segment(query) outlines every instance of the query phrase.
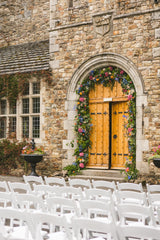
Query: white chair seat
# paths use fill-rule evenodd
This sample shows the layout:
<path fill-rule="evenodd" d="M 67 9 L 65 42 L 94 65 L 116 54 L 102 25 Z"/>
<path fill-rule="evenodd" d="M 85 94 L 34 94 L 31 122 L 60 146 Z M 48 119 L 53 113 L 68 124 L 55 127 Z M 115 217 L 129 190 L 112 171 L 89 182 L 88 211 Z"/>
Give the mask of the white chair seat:
<path fill-rule="evenodd" d="M 30 240 L 34 240 L 32 237 L 31 233 L 29 231 L 29 235 L 28 232 L 28 227 L 26 226 L 22 226 L 20 227 L 15 227 L 13 228 L 13 232 L 10 232 L 8 236 L 7 237 L 8 240 L 26 240 L 24 239 Z"/>
<path fill-rule="evenodd" d="M 47 235 L 47 240 L 69 240 L 66 234 L 67 233 L 60 231 L 62 232 L 58 232 L 52 233 Z"/>

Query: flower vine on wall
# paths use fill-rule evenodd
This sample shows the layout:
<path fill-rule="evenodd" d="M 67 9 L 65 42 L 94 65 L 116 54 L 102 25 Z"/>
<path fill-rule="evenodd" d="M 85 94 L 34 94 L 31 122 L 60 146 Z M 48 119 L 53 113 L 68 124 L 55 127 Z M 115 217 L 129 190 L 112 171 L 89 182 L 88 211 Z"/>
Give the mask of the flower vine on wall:
<path fill-rule="evenodd" d="M 74 129 L 76 133 L 77 139 L 77 146 L 73 154 L 76 156 L 76 161 L 72 164 L 65 167 L 64 169 L 68 171 L 68 175 L 76 174 L 76 173 L 85 168 L 88 162 L 89 156 L 89 148 L 91 147 L 90 134 L 92 126 L 89 108 L 89 93 L 90 89 L 94 89 L 97 84 L 103 84 L 103 86 L 113 88 L 116 81 L 120 83 L 122 87 L 122 90 L 127 97 L 128 95 L 128 115 L 123 115 L 124 118 L 127 118 L 128 122 L 126 126 L 128 139 L 129 154 L 126 160 L 125 168 L 124 172 L 128 180 L 137 178 L 138 172 L 136 168 L 136 103 L 135 105 L 136 98 L 136 94 L 133 82 L 132 81 L 127 73 L 119 68 L 114 66 L 110 66 L 103 68 L 99 68 L 91 71 L 87 77 L 83 81 L 76 92 L 78 95 L 77 108 L 76 106 L 77 113 L 75 117 L 75 124 Z"/>
<path fill-rule="evenodd" d="M 18 95 L 22 95 L 26 85 L 27 82 L 28 84 L 29 79 L 33 78 L 34 77 L 38 80 L 40 80 L 42 78 L 49 84 L 51 84 L 52 80 L 52 72 L 49 68 L 48 70 L 42 70 L 29 72 L 23 73 L 20 72 L 12 74 L 8 74 L 0 75 L 0 99 L 6 97 L 9 101 L 13 101 L 17 99 L 20 96 Z"/>

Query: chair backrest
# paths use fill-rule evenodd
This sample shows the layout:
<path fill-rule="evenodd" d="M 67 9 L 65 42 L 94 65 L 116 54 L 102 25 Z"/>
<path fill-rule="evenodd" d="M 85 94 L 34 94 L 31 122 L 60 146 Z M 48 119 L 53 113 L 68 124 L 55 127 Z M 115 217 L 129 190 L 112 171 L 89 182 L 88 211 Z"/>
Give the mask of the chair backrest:
<path fill-rule="evenodd" d="M 94 188 L 98 188 L 106 190 L 111 189 L 109 190 L 116 191 L 116 186 L 114 181 L 110 182 L 112 181 L 97 180 L 92 180 L 93 189 Z"/>
<path fill-rule="evenodd" d="M 25 209 L 30 212 L 31 210 L 34 211 L 36 210 L 41 211 L 45 211 L 46 209 L 43 199 L 39 196 L 36 196 L 32 194 L 15 194 L 15 200 L 18 208 L 19 207 L 21 209 Z"/>
<path fill-rule="evenodd" d="M 90 189 L 86 189 L 84 190 L 86 199 L 95 200 L 108 201 L 113 202 L 113 200 L 111 190 L 107 190 L 101 189 L 92 188 Z"/>
<path fill-rule="evenodd" d="M 62 187 L 55 186 L 45 185 L 41 185 L 33 184 L 33 192 L 34 194 L 42 196 L 44 199 L 50 197 L 54 197 L 63 195 L 62 194 L 62 189 L 61 189 Z"/>
<path fill-rule="evenodd" d="M 121 191 L 117 190 L 116 193 L 118 203 L 126 203 L 135 204 L 146 205 L 147 207 L 147 201 L 146 194 L 145 192 L 141 193 L 143 192 L 126 191 Z"/>
<path fill-rule="evenodd" d="M 154 210 L 158 210 L 156 209 L 160 207 L 160 193 L 150 193 L 152 194 L 148 194 L 148 197 L 149 205 L 151 205 Z"/>
<path fill-rule="evenodd" d="M 0 192 L 10 192 L 8 185 L 6 181 L 0 181 Z"/>
<path fill-rule="evenodd" d="M 141 183 L 138 184 L 134 183 L 121 183 L 117 182 L 117 187 L 119 191 L 130 191 L 143 192 L 143 188 Z"/>
<path fill-rule="evenodd" d="M 59 188 L 61 189 L 62 197 L 63 197 L 76 200 L 80 200 L 84 198 L 84 191 L 83 193 L 82 188 L 78 187 L 78 188 L 67 186 Z"/>
<path fill-rule="evenodd" d="M 83 217 L 94 218 L 92 217 L 104 220 L 111 220 L 113 219 L 116 223 L 117 221 L 117 219 L 115 209 L 112 204 L 111 202 L 103 202 L 96 200 L 82 200 L 78 203 L 80 204 L 81 214 Z"/>
<path fill-rule="evenodd" d="M 38 184 L 44 184 L 43 178 L 40 176 L 29 176 L 23 175 L 23 178 L 25 183 L 29 183 L 32 188 L 33 183 Z"/>
<path fill-rule="evenodd" d="M 21 211 L 17 209 L 1 208 L 0 209 L 0 231 L 3 236 L 5 236 L 5 239 L 14 239 L 19 240 L 17 239 L 32 240 L 30 239 L 34 240 L 35 238 L 35 234 L 33 225 L 33 221 L 30 215 L 30 214 L 25 211 Z"/>
<path fill-rule="evenodd" d="M 10 207 L 15 208 L 17 207 L 14 196 L 13 195 L 11 192 L 0 192 L 0 207 L 4 207 L 5 208 Z"/>
<path fill-rule="evenodd" d="M 52 198 L 53 197 L 46 199 L 46 205 L 48 209 L 48 211 L 54 214 L 58 214 L 59 215 L 67 213 L 73 213 L 73 215 L 80 216 L 80 210 L 78 206 L 76 201 L 72 199 L 70 199 L 59 197 L 54 197 Z"/>
<path fill-rule="evenodd" d="M 137 239 L 144 240 L 159 240 L 160 238 L 160 229 L 153 226 L 132 226 L 124 225 L 121 225 L 117 226 L 118 233 L 120 238 L 120 240 L 136 238 Z"/>
<path fill-rule="evenodd" d="M 123 225 L 127 224 L 131 224 L 133 225 L 138 223 L 139 224 L 156 226 L 156 222 L 155 219 L 151 206 L 143 206 L 135 204 L 118 204 L 117 206 L 117 210 L 119 218 L 120 223 Z"/>
<path fill-rule="evenodd" d="M 114 224 L 112 221 L 107 223 L 105 222 L 98 221 L 94 219 L 82 218 L 75 218 L 75 216 L 72 220 L 73 232 L 73 240 L 79 240 L 86 239 L 88 240 L 93 238 L 92 234 L 96 234 L 96 236 L 104 236 L 104 238 L 95 238 L 98 239 L 105 239 L 112 240 L 110 239 L 118 240 L 118 238 L 115 225 Z"/>
<path fill-rule="evenodd" d="M 154 185 L 146 184 L 147 190 L 147 192 L 152 194 L 154 193 L 158 194 L 156 193 L 160 193 L 160 185 Z"/>
<path fill-rule="evenodd" d="M 91 188 L 91 183 L 89 179 L 85 180 L 87 179 L 69 179 L 71 178 L 68 179 L 69 185 L 69 186 L 76 187 L 81 187 L 82 189 L 85 188 Z"/>
<path fill-rule="evenodd" d="M 67 221 L 64 215 L 62 216 L 46 213 L 34 213 L 33 212 L 32 217 L 34 221 L 35 232 L 36 236 L 34 240 L 38 240 L 47 239 L 49 238 L 47 237 L 50 236 L 52 237 L 48 239 L 53 239 L 59 240 L 60 239 L 66 240 L 70 240 L 71 238 L 70 232 L 69 230 Z M 44 236 L 47 238 L 43 238 L 42 233 L 45 228 L 47 229 L 47 235 Z M 63 233 L 62 231 L 63 228 Z"/>
<path fill-rule="evenodd" d="M 66 186 L 66 183 L 64 178 L 52 177 L 46 177 L 45 175 L 44 179 L 46 184 L 49 185 L 65 186 Z"/>
<path fill-rule="evenodd" d="M 9 187 L 12 193 L 18 192 L 19 193 L 31 193 L 32 191 L 30 185 L 28 183 L 14 182 L 8 182 Z"/>

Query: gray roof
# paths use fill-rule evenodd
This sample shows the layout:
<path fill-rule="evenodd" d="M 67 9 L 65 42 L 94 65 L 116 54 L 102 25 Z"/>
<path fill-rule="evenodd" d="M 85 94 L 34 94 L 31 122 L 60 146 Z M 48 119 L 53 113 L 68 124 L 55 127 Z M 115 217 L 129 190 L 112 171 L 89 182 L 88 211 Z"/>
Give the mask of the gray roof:
<path fill-rule="evenodd" d="M 45 41 L 30 43 L 23 44 L 21 45 L 11 46 L 0 48 L 0 75 L 5 74 L 11 74 L 19 72 L 28 72 L 32 71 L 45 70 L 49 69 L 49 40 Z"/>

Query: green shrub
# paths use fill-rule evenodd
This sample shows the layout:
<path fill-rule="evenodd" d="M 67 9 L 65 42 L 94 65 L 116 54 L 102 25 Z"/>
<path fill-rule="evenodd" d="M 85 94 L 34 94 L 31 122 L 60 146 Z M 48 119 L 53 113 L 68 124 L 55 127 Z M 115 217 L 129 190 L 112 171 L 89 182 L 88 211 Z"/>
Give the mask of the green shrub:
<path fill-rule="evenodd" d="M 20 156 L 22 148 L 26 145 L 26 141 L 20 142 L 19 142 L 15 140 L 9 141 L 11 140 L 5 139 L 1 141 L 0 142 L 0 174 L 9 174 L 11 168 L 12 169 L 16 169 L 20 166 L 24 167 L 24 161 Z"/>

